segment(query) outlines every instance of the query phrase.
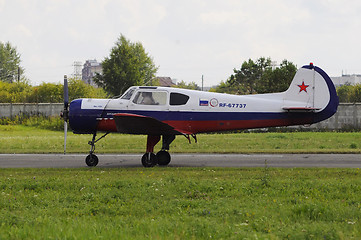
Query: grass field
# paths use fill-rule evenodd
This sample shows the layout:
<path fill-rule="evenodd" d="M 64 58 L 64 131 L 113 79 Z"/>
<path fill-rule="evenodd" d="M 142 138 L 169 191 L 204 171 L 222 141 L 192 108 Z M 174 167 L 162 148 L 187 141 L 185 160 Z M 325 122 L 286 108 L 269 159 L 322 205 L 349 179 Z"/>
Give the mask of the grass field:
<path fill-rule="evenodd" d="M 361 153 L 361 132 L 289 132 L 287 133 L 249 133 L 227 134 L 202 134 L 198 135 L 198 142 L 196 145 L 192 139 L 192 145 L 182 136 L 177 136 L 176 140 L 171 144 L 171 152 L 229 153 Z M 59 153 L 63 152 L 63 147 L 64 137 L 62 132 L 40 129 L 18 125 L 0 125 L 0 153 Z M 146 136 L 132 135 L 110 134 L 96 144 L 96 153 L 143 153 L 145 150 L 146 140 Z M 75 135 L 69 132 L 68 137 L 67 151 L 70 153 L 84 153 L 89 151 L 90 147 L 87 143 L 91 140 L 91 135 Z M 158 151 L 162 144 L 158 144 L 156 148 Z"/>
<path fill-rule="evenodd" d="M 65 169 L 0 169 L 0 239 L 361 239 L 361 169 L 277 169 L 265 167 L 263 168 L 195 168 L 146 168 L 109 169 L 95 168 Z M 361 153 L 361 132 L 299 132 L 297 133 L 251 133 L 229 134 L 206 134 L 198 136 L 198 144 L 190 143 L 180 135 L 171 146 L 171 152 L 240 153 Z M 63 133 L 15 125 L 0 126 L 0 153 L 61 153 L 63 149 Z M 97 153 L 141 153 L 145 151 L 146 137 L 112 134 L 97 144 Z M 74 135 L 70 133 L 68 137 L 68 152 L 88 152 L 91 135 Z"/>
<path fill-rule="evenodd" d="M 361 178 L 359 169 L 265 169 L 179 168 L 159 168 L 145 169 L 141 168 L 119 169 L 0 169 L 0 239 L 361 239 Z"/>

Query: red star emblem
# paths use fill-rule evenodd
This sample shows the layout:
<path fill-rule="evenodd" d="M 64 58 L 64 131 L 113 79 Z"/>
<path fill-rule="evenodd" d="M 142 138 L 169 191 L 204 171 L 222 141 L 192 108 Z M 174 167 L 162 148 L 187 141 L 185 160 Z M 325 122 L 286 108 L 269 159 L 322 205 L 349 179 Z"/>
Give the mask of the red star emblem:
<path fill-rule="evenodd" d="M 298 87 L 300 87 L 299 93 L 300 92 L 305 91 L 307 94 L 307 87 L 309 87 L 309 85 L 305 85 L 303 80 L 302 85 L 298 85 Z"/>

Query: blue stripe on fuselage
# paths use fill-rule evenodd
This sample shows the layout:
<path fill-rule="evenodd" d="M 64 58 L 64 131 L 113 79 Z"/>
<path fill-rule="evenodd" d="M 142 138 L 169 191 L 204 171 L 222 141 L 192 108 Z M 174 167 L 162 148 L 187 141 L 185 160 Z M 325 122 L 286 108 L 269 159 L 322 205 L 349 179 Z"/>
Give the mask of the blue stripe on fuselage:
<path fill-rule="evenodd" d="M 204 112 L 178 111 L 155 111 L 133 110 L 115 110 L 85 109 L 81 109 L 81 100 L 76 100 L 71 103 L 69 117 L 70 125 L 74 133 L 95 133 L 97 126 L 97 118 L 113 118 L 113 114 L 122 113 L 133 114 L 151 117 L 161 121 L 200 121 L 239 120 L 264 120 L 287 119 L 291 117 L 289 113 L 284 113 L 280 112 L 276 113 L 266 112 Z M 313 116 L 313 113 L 293 113 L 291 118 L 309 118 Z"/>

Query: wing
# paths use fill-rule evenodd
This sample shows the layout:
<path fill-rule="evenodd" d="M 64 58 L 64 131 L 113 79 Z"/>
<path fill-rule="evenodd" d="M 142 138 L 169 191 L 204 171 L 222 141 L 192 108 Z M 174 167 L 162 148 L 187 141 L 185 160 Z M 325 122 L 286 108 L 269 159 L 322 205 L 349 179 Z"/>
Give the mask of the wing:
<path fill-rule="evenodd" d="M 175 129 L 175 128 L 163 122 L 151 117 L 133 114 L 123 114 L 119 113 L 114 115 L 115 124 L 116 124 L 117 131 L 121 133 L 132 134 L 158 135 L 180 135 L 191 134 L 182 130 Z"/>

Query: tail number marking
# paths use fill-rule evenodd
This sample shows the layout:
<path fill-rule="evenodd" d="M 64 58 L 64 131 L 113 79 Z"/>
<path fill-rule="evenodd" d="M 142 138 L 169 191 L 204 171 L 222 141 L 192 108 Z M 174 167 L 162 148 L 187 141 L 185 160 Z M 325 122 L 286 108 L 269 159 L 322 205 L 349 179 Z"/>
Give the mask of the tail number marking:
<path fill-rule="evenodd" d="M 234 108 L 246 108 L 246 104 L 230 103 L 219 103 L 219 107 L 223 107 Z"/>

